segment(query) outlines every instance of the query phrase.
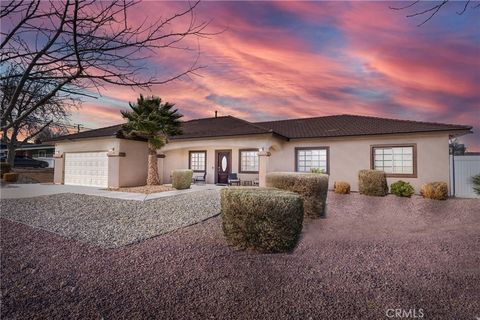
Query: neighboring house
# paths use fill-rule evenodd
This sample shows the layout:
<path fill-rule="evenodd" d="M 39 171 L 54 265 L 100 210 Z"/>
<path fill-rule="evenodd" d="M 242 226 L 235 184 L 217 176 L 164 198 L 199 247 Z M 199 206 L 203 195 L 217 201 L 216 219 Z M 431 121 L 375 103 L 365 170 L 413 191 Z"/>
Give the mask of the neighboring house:
<path fill-rule="evenodd" d="M 50 168 L 54 168 L 54 160 L 53 156 L 55 151 L 55 144 L 43 144 L 25 143 L 20 147 L 15 149 L 15 155 L 22 157 L 31 157 L 31 158 L 48 162 Z M 8 153 L 5 145 L 2 144 L 2 148 L 0 150 L 0 156 L 7 156 Z"/>
<path fill-rule="evenodd" d="M 261 122 L 250 122 L 230 116 L 191 120 L 183 123 L 183 135 L 171 137 L 169 143 L 158 152 L 158 167 L 162 183 L 170 183 L 172 170 L 190 168 L 198 175 L 206 174 L 207 183 L 225 183 L 229 172 L 235 172 L 244 181 L 259 181 L 261 186 L 265 183 L 266 172 L 283 171 L 309 172 L 311 168 L 324 169 L 330 176 L 330 187 L 338 180 L 350 182 L 353 190 L 358 190 L 358 170 L 373 168 L 387 172 L 389 183 L 400 179 L 411 182 L 418 192 L 422 183 L 436 181 L 449 181 L 449 139 L 471 133 L 472 126 L 420 122 L 351 115 L 339 115 L 310 118 Z M 144 141 L 125 139 L 120 130 L 122 125 L 117 125 L 60 137 L 52 140 L 56 145 L 55 183 L 59 183 L 111 187 L 141 185 L 145 183 L 147 171 L 147 147 Z"/>

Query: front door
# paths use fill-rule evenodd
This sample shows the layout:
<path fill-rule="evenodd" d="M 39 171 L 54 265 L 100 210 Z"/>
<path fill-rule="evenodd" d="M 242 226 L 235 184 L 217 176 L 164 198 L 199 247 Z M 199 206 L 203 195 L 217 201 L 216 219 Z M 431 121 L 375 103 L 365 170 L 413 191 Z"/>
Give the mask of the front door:
<path fill-rule="evenodd" d="M 222 184 L 227 184 L 228 182 L 228 176 L 231 172 L 231 151 L 217 151 L 216 157 L 217 161 L 216 165 L 217 165 L 216 169 L 217 173 L 217 183 Z"/>

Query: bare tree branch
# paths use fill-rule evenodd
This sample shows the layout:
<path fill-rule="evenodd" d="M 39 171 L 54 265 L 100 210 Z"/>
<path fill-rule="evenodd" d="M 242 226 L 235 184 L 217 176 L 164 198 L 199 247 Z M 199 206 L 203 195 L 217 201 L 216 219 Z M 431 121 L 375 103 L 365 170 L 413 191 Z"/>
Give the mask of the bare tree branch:
<path fill-rule="evenodd" d="M 218 33 L 210 33 L 205 30 L 210 22 L 198 22 L 194 11 L 200 2 L 189 3 L 185 9 L 166 18 L 151 21 L 147 19 L 134 25 L 128 19 L 128 11 L 140 2 L 133 0 L 114 0 L 107 2 L 88 0 L 70 0 L 43 2 L 35 0 L 27 3 L 12 1 L 1 5 L 6 22 L 2 21 L 2 39 L 0 55 L 0 80 L 16 79 L 16 86 L 1 114 L 1 130 L 10 129 L 26 119 L 50 99 L 63 94 L 88 96 L 88 90 L 94 89 L 98 92 L 107 84 L 144 88 L 157 84 L 163 84 L 195 73 L 203 67 L 198 65 L 198 56 L 194 58 L 194 64 L 186 63 L 184 70 L 174 74 L 159 75 L 151 71 L 146 64 L 146 59 L 159 53 L 162 49 L 191 50 L 188 46 L 182 46 L 182 42 L 188 38 L 207 38 Z M 22 110 L 12 118 L 12 113 L 20 101 L 21 94 L 32 81 L 37 81 L 46 85 L 49 91 Z M 11 74 L 3 72 L 11 66 L 21 66 L 21 72 Z"/>

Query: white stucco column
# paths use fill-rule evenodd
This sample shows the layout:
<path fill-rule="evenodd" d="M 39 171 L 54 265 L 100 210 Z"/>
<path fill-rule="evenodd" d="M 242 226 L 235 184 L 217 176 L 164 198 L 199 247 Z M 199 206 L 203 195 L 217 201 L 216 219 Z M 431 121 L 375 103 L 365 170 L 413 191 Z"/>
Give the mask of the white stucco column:
<path fill-rule="evenodd" d="M 268 161 L 271 154 L 270 152 L 266 151 L 260 151 L 258 152 L 259 160 L 259 187 L 265 187 L 266 185 L 266 177 L 268 169 Z"/>
<path fill-rule="evenodd" d="M 64 160 L 63 153 L 54 153 L 54 184 L 62 184 L 64 180 L 63 181 L 64 173 Z"/>
<path fill-rule="evenodd" d="M 164 177 L 163 178 L 164 172 L 164 163 L 166 155 L 164 154 L 157 154 L 157 160 L 158 176 L 160 183 L 161 184 L 165 184 Z"/>

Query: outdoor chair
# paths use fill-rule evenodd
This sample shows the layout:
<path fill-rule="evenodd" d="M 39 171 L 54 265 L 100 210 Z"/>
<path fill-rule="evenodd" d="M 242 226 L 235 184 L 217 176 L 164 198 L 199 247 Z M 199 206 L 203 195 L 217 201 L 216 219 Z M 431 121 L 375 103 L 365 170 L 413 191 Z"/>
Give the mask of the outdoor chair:
<path fill-rule="evenodd" d="M 240 185 L 240 180 L 237 175 L 237 173 L 230 173 L 228 176 L 228 183 L 230 186 L 234 184 L 238 186 Z"/>
<path fill-rule="evenodd" d="M 206 182 L 206 173 L 207 175 L 206 171 L 204 174 L 200 176 L 196 176 L 194 179 L 194 182 L 196 183 L 198 183 L 196 182 L 201 183 L 205 184 Z"/>

